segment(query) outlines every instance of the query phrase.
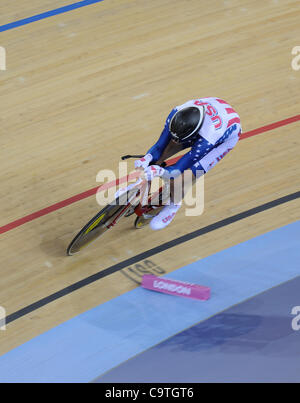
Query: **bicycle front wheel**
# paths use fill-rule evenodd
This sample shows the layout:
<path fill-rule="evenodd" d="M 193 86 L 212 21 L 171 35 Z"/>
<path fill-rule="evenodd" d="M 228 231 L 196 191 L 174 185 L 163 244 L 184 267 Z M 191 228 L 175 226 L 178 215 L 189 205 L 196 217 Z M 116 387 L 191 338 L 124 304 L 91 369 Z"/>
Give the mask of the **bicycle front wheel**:
<path fill-rule="evenodd" d="M 105 233 L 110 227 L 109 223 L 113 222 L 113 220 L 117 218 L 123 212 L 121 211 L 126 209 L 126 206 L 114 205 L 110 204 L 105 207 L 92 218 L 79 232 L 75 237 L 70 244 L 67 249 L 67 255 L 71 256 L 78 252 L 86 246 Z"/>

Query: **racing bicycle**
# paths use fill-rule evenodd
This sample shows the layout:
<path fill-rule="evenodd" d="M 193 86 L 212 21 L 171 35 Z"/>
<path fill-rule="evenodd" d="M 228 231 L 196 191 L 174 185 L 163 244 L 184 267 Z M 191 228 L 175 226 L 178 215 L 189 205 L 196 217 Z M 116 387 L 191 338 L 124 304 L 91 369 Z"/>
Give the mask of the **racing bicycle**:
<path fill-rule="evenodd" d="M 157 191 L 152 194 L 150 193 L 151 183 L 140 177 L 135 183 L 130 185 L 110 203 L 98 212 L 76 235 L 67 248 L 67 255 L 71 256 L 77 253 L 92 242 L 101 236 L 110 229 L 116 226 L 119 221 L 124 217 L 129 217 L 135 214 L 134 228 L 140 229 L 148 225 L 152 218 L 156 216 L 162 209 L 166 203 L 169 197 L 169 192 L 170 186 L 168 181 L 164 181 Z M 124 155 L 121 160 L 131 158 L 142 158 L 144 155 Z M 166 166 L 165 161 L 161 165 L 162 167 Z"/>

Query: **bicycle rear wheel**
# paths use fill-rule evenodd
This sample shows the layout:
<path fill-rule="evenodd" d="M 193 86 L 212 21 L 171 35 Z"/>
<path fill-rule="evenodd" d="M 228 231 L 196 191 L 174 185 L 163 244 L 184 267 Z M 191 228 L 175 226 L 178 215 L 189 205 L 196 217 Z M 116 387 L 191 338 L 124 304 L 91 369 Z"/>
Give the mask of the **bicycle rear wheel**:
<path fill-rule="evenodd" d="M 160 206 L 140 216 L 136 217 L 134 224 L 134 225 L 136 229 L 140 229 L 148 225 L 152 219 L 153 218 L 157 215 L 158 215 L 161 210 L 162 210 L 164 206 Z"/>

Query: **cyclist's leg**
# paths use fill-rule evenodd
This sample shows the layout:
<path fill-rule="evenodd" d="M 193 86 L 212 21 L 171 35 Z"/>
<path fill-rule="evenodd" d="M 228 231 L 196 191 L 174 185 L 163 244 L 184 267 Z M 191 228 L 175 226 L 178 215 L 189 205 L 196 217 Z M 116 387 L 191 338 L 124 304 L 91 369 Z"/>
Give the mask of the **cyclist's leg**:
<path fill-rule="evenodd" d="M 192 174 L 190 170 L 184 172 L 180 175 L 175 178 L 170 180 L 170 199 L 172 203 L 176 204 L 180 204 L 184 198 L 186 194 L 196 181 L 196 177 Z"/>
<path fill-rule="evenodd" d="M 193 173 L 196 178 L 202 175 L 207 172 L 215 166 L 218 162 L 222 160 L 224 156 L 228 154 L 235 146 L 239 139 L 239 135 L 237 131 L 230 136 L 222 143 L 214 148 L 207 154 L 193 165 L 191 169 Z"/>
<path fill-rule="evenodd" d="M 222 143 L 214 148 L 198 161 L 190 168 L 193 174 L 194 175 L 184 175 L 184 173 L 171 180 L 170 183 L 171 194 L 170 199 L 170 204 L 164 207 L 164 209 L 151 221 L 150 226 L 153 230 L 157 230 L 165 228 L 174 218 L 182 203 L 182 200 L 191 187 L 199 177 L 203 175 L 219 162 L 237 143 L 239 138 L 238 132 L 231 135 Z"/>

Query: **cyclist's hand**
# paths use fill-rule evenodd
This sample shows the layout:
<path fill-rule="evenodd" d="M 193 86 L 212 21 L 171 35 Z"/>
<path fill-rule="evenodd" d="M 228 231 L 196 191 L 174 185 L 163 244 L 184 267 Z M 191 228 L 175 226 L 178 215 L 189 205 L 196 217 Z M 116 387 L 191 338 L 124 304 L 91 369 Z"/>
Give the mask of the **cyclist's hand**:
<path fill-rule="evenodd" d="M 146 169 L 149 165 L 153 158 L 151 154 L 146 154 L 144 157 L 138 160 L 135 160 L 134 164 L 136 169 L 142 168 L 140 169 Z"/>
<path fill-rule="evenodd" d="M 161 177 L 164 175 L 165 171 L 165 169 L 157 165 L 151 165 L 144 170 L 144 174 L 145 178 L 147 181 L 151 181 L 156 177 Z"/>

